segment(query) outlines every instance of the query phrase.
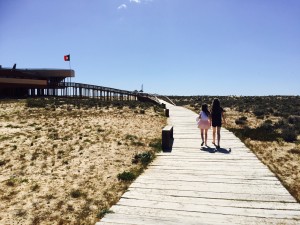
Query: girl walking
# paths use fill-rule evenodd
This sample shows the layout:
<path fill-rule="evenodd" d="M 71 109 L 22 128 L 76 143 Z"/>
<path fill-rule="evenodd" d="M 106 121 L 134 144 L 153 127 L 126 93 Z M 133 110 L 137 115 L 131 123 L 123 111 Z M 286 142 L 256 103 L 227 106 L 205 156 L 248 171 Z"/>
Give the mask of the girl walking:
<path fill-rule="evenodd" d="M 211 126 L 210 117 L 211 116 L 209 111 L 208 108 L 207 104 L 202 104 L 201 112 L 199 113 L 198 128 L 200 128 L 201 132 L 202 143 L 201 146 L 203 146 L 205 142 L 206 147 L 207 145 L 207 134 L 208 130 L 210 127 Z"/>
<path fill-rule="evenodd" d="M 224 114 L 224 109 L 220 106 L 220 102 L 219 99 L 216 98 L 213 100 L 211 112 L 211 116 L 213 131 L 213 144 L 217 147 L 215 148 L 220 148 L 220 137 L 221 139 L 220 132 L 223 120 L 224 125 L 226 122 Z M 217 146 L 215 143 L 216 133 L 217 131 Z"/>

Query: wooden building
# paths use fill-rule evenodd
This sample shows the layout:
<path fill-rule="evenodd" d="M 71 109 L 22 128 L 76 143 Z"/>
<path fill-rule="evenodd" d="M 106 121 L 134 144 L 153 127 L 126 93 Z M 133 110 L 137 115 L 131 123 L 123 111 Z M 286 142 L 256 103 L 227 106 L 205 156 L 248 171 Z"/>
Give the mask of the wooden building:
<path fill-rule="evenodd" d="M 63 89 L 60 84 L 65 82 L 67 77 L 74 77 L 75 73 L 74 70 L 54 69 L 17 69 L 15 64 L 13 68 L 2 68 L 0 65 L 0 98 L 24 98 L 32 96 L 54 95 L 56 91 Z"/>

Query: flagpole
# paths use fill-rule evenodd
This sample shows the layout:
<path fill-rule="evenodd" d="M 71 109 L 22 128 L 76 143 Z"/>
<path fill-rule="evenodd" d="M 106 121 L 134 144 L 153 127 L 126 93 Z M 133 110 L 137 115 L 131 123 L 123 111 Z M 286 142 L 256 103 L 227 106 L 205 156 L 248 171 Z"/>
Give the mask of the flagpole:
<path fill-rule="evenodd" d="M 71 61 L 69 59 L 69 67 L 71 71 Z"/>
<path fill-rule="evenodd" d="M 71 84 L 71 77 L 72 73 L 71 68 L 71 62 L 69 57 L 69 62 L 70 74 L 69 81 Z M 69 55 L 70 57 L 70 52 Z"/>
<path fill-rule="evenodd" d="M 70 56 L 70 52 L 69 55 L 65 55 L 64 58 L 65 61 L 69 61 L 69 71 L 70 69 L 69 82 L 71 83 L 72 70 L 71 67 Z M 68 78 L 67 81 L 68 83 Z"/>

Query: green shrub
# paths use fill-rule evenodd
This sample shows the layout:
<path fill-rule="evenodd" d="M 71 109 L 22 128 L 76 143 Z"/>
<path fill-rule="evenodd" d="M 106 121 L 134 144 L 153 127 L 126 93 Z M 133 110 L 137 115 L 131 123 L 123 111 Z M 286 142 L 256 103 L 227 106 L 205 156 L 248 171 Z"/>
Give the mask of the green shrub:
<path fill-rule="evenodd" d="M 30 189 L 32 190 L 30 191 L 36 191 L 41 187 L 37 184 L 33 184 Z"/>
<path fill-rule="evenodd" d="M 48 133 L 48 137 L 49 139 L 58 140 L 59 138 L 59 134 L 57 132 L 53 131 L 54 132 Z"/>
<path fill-rule="evenodd" d="M 293 154 L 299 154 L 300 156 L 300 149 L 298 148 L 292 148 L 294 149 L 290 149 L 289 152 Z"/>
<path fill-rule="evenodd" d="M 293 125 L 296 131 L 297 130 L 299 133 L 300 131 L 300 116 L 289 116 L 288 119 L 288 123 Z"/>
<path fill-rule="evenodd" d="M 76 190 L 72 190 L 70 193 L 71 197 L 74 198 L 78 198 L 83 196 L 85 194 L 83 192 L 78 189 L 74 189 Z"/>
<path fill-rule="evenodd" d="M 133 140 L 132 141 L 138 138 L 137 136 L 128 134 L 125 136 L 125 139 L 129 140 Z"/>
<path fill-rule="evenodd" d="M 268 112 L 271 114 L 275 113 L 274 112 L 274 109 L 272 108 L 268 108 Z"/>
<path fill-rule="evenodd" d="M 154 139 L 149 143 L 149 147 L 153 148 L 156 152 L 161 152 L 162 150 L 162 146 L 161 142 L 162 144 L 162 139 L 160 138 L 156 139 Z"/>
<path fill-rule="evenodd" d="M 132 161 L 133 163 L 137 163 L 140 162 L 144 165 L 148 165 L 152 160 L 153 158 L 153 154 L 152 156 L 151 152 L 143 152 L 145 153 L 138 154 L 137 153 Z"/>
<path fill-rule="evenodd" d="M 132 141 L 132 145 L 137 146 L 145 146 L 145 144 L 139 141 Z"/>
<path fill-rule="evenodd" d="M 294 130 L 292 126 L 287 126 L 283 128 L 282 131 L 282 138 L 287 142 L 293 142 L 297 140 L 297 131 L 295 129 Z"/>
<path fill-rule="evenodd" d="M 245 125 L 247 122 L 247 117 L 243 116 L 244 117 L 240 117 L 240 118 L 235 120 L 235 123 L 238 125 Z"/>
<path fill-rule="evenodd" d="M 39 157 L 39 153 L 36 151 L 32 154 L 31 159 L 31 160 L 35 160 Z"/>
<path fill-rule="evenodd" d="M 0 160 L 0 166 L 4 166 L 7 162 L 6 160 Z"/>
<path fill-rule="evenodd" d="M 136 177 L 136 175 L 134 173 L 130 172 L 123 171 L 125 172 L 118 174 L 117 178 L 119 179 L 117 180 L 126 181 L 133 181 Z"/>
<path fill-rule="evenodd" d="M 266 125 L 263 125 L 257 128 L 250 128 L 246 126 L 247 127 L 241 128 L 230 128 L 228 129 L 232 132 L 243 141 L 248 138 L 253 139 L 251 140 L 266 141 L 277 141 L 281 136 L 278 132 L 271 127 Z"/>
<path fill-rule="evenodd" d="M 27 215 L 27 211 L 23 209 L 18 209 L 16 212 L 16 216 L 19 217 L 23 217 Z"/>
<path fill-rule="evenodd" d="M 30 99 L 26 99 L 26 105 L 27 107 L 36 108 L 45 108 L 47 104 L 47 103 L 46 99 L 42 98 L 38 98 L 34 99 L 32 98 L 28 98 Z"/>
<path fill-rule="evenodd" d="M 268 119 L 269 120 L 264 121 L 264 124 L 273 124 L 272 120 Z"/>
<path fill-rule="evenodd" d="M 283 128 L 283 127 L 288 125 L 286 121 L 287 120 L 281 119 L 279 119 L 277 123 L 276 122 L 274 126 L 277 128 Z"/>
<path fill-rule="evenodd" d="M 99 219 L 103 218 L 106 214 L 111 213 L 115 213 L 111 210 L 107 209 L 105 209 L 101 210 L 97 215 L 98 220 Z"/>
<path fill-rule="evenodd" d="M 6 185 L 12 187 L 14 187 L 16 185 L 17 181 L 15 178 L 12 177 L 6 181 Z"/>
<path fill-rule="evenodd" d="M 146 153 L 142 153 L 140 157 L 141 161 L 142 164 L 146 165 L 150 163 L 152 161 L 153 157 L 151 153 L 149 152 L 144 152 Z"/>
<path fill-rule="evenodd" d="M 265 122 L 261 124 L 260 127 L 256 128 L 259 129 L 266 132 L 273 132 L 274 128 L 272 125 L 272 121 L 268 120 L 265 120 L 267 121 L 263 121 Z"/>
<path fill-rule="evenodd" d="M 297 124 L 295 123 L 300 122 L 300 117 L 296 116 L 289 116 L 288 119 L 288 123 L 291 124 Z"/>

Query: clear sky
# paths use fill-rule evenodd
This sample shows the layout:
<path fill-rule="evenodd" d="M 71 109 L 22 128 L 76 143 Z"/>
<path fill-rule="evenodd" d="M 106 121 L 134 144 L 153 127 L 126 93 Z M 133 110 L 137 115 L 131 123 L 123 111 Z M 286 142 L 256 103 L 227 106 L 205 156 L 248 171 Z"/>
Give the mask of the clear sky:
<path fill-rule="evenodd" d="M 17 62 L 17 68 L 57 68 L 68 69 L 70 64 L 62 59 L 64 55 L 71 53 L 71 67 L 75 70 L 76 76 L 72 81 L 127 90 L 140 90 L 143 83 L 144 92 L 173 95 L 300 95 L 300 0 L 295 0 L 0 0 L 0 66 L 11 67 Z"/>

